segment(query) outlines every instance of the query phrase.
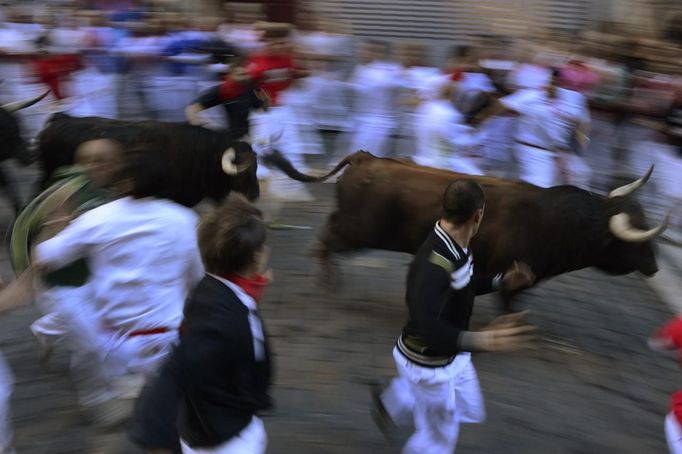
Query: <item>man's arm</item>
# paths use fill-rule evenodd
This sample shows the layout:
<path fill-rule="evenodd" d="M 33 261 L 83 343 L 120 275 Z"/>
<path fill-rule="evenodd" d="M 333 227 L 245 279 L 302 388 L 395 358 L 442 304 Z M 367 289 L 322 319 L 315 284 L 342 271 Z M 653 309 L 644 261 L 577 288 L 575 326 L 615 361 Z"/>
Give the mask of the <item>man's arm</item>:
<path fill-rule="evenodd" d="M 6 286 L 0 282 L 0 313 L 7 312 L 22 306 L 30 304 L 34 297 L 34 281 L 36 274 L 36 268 L 30 267 Z"/>
<path fill-rule="evenodd" d="M 221 103 L 220 94 L 220 85 L 210 88 L 201 93 L 190 105 L 186 107 L 185 112 L 186 118 L 189 123 L 193 125 L 202 126 L 206 124 L 206 121 L 202 118 L 200 114 L 202 111 L 218 105 Z"/>
<path fill-rule="evenodd" d="M 34 258 L 38 267 L 49 271 L 61 268 L 84 256 L 91 243 L 95 234 L 95 230 L 89 216 L 91 212 L 88 212 L 73 220 L 67 227 L 54 237 L 38 244 L 34 249 Z"/>
<path fill-rule="evenodd" d="M 484 276 L 474 275 L 472 278 L 476 291 L 476 295 L 481 295 L 500 290 L 516 290 L 531 286 L 535 280 L 535 275 L 526 263 L 514 261 L 511 267 L 504 273 L 499 273 L 493 276 Z"/>

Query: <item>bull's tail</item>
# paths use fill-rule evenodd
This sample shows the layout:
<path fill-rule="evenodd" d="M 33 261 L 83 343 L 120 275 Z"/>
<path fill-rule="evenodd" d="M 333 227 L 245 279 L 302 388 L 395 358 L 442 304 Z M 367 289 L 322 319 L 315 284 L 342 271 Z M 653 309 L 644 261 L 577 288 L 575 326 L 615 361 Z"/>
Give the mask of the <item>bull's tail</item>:
<path fill-rule="evenodd" d="M 268 164 L 273 166 L 285 173 L 289 177 L 295 180 L 303 182 L 321 182 L 325 181 L 339 172 L 347 165 L 352 164 L 355 159 L 354 158 L 361 154 L 367 154 L 362 152 L 355 153 L 346 157 L 336 165 L 334 169 L 324 175 L 316 176 L 307 175 L 300 172 L 295 168 L 287 158 L 283 156 L 281 152 L 276 150 L 263 156 L 263 161 Z"/>

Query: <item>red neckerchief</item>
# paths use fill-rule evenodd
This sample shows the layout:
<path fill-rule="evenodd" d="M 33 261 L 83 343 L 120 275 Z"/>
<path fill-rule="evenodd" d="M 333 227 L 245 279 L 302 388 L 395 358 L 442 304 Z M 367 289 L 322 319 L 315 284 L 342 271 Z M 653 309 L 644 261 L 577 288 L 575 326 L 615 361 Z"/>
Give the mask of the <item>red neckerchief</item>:
<path fill-rule="evenodd" d="M 451 75 L 450 79 L 453 81 L 459 81 L 462 79 L 464 71 L 463 71 L 460 69 L 454 69 Z"/>
<path fill-rule="evenodd" d="M 234 274 L 222 276 L 224 278 L 238 286 L 248 295 L 254 299 L 257 304 L 258 304 L 265 288 L 271 281 L 264 275 L 256 273 L 250 277 L 246 277 Z"/>
<path fill-rule="evenodd" d="M 220 99 L 223 101 L 235 98 L 243 94 L 248 88 L 246 83 L 242 83 L 238 82 L 231 78 L 228 78 L 220 87 Z"/>

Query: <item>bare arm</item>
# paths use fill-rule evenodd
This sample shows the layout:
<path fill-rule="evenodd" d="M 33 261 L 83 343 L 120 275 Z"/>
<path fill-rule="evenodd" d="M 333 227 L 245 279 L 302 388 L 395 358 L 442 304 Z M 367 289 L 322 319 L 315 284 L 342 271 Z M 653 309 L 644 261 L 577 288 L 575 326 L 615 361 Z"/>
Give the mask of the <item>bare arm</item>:
<path fill-rule="evenodd" d="M 198 103 L 194 103 L 186 107 L 185 111 L 185 115 L 188 122 L 193 125 L 202 126 L 207 122 L 201 117 L 200 113 L 205 109 L 202 105 Z"/>
<path fill-rule="evenodd" d="M 34 279 L 37 273 L 36 268 L 29 268 L 5 287 L 3 282 L 0 292 L 0 313 L 7 312 L 22 306 L 30 304 L 34 296 Z"/>

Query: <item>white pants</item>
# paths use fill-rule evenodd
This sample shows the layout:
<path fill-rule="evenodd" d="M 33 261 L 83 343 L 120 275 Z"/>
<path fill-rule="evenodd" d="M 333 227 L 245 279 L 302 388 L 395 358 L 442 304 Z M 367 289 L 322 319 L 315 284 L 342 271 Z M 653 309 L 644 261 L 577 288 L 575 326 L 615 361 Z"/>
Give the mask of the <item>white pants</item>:
<path fill-rule="evenodd" d="M 369 152 L 374 155 L 380 157 L 385 156 L 391 135 L 395 127 L 395 120 L 391 117 L 380 115 L 361 115 L 356 118 L 355 126 L 355 130 L 352 136 L 349 154 L 351 154 L 361 150 Z"/>
<path fill-rule="evenodd" d="M 672 412 L 666 416 L 665 421 L 665 432 L 668 446 L 670 454 L 682 454 L 682 431 L 680 426 L 677 420 Z"/>
<path fill-rule="evenodd" d="M 589 189 L 589 186 L 593 172 L 582 157 L 570 152 L 561 154 L 564 163 L 568 181 L 565 183 L 584 189 Z"/>
<path fill-rule="evenodd" d="M 435 151 L 429 156 L 419 155 L 414 157 L 414 161 L 418 164 L 422 166 L 432 167 L 436 168 L 449 170 L 455 172 L 470 175 L 484 175 L 483 171 L 478 165 L 473 158 L 466 156 L 444 156 Z"/>
<path fill-rule="evenodd" d="M 512 117 L 498 116 L 490 119 L 482 124 L 480 129 L 482 142 L 485 153 L 485 157 L 487 161 L 506 163 L 510 162 L 513 141 L 511 139 L 516 122 L 516 119 Z"/>
<path fill-rule="evenodd" d="M 72 81 L 71 90 L 73 94 L 68 111 L 70 115 L 81 117 L 92 116 L 100 116 L 108 118 L 117 118 L 118 114 L 118 109 L 116 93 L 117 75 L 102 73 L 94 67 L 93 67 L 74 73 L 71 77 Z"/>
<path fill-rule="evenodd" d="M 54 287 L 40 294 L 39 303 L 41 309 L 48 314 L 37 321 L 30 327 L 32 331 L 49 343 L 56 343 L 65 340 L 72 351 L 71 360 L 71 371 L 81 405 L 95 405 L 119 397 L 134 396 L 140 390 L 145 378 L 155 373 L 172 348 L 177 339 L 177 332 L 173 331 L 165 333 L 127 337 L 103 329 L 101 318 L 94 308 L 90 288 L 87 284 L 79 288 L 67 287 Z"/>
<path fill-rule="evenodd" d="M 262 420 L 258 417 L 254 416 L 249 424 L 236 436 L 224 443 L 218 446 L 210 448 L 191 448 L 181 439 L 181 445 L 183 454 L 265 454 L 267 445 L 267 437 Z"/>
<path fill-rule="evenodd" d="M 9 451 L 12 439 L 12 430 L 10 420 L 10 399 L 14 382 L 14 378 L 8 365 L 0 353 L 0 453 L 4 453 L 5 451 Z"/>
<path fill-rule="evenodd" d="M 402 450 L 402 454 L 454 454 L 458 436 L 460 423 L 478 423 L 485 419 L 484 403 L 476 373 L 469 353 L 460 353 L 450 365 L 438 368 L 429 368 L 417 365 L 404 357 L 395 347 L 393 354 L 399 374 L 383 394 L 381 398 L 386 410 L 397 425 L 408 425 L 411 418 L 416 430 Z"/>
<path fill-rule="evenodd" d="M 558 177 L 558 170 L 556 165 L 554 153 L 536 148 L 518 144 L 516 146 L 516 152 L 520 167 L 520 179 L 524 181 L 540 187 L 550 187 L 556 185 Z"/>

